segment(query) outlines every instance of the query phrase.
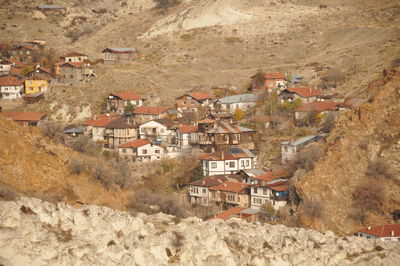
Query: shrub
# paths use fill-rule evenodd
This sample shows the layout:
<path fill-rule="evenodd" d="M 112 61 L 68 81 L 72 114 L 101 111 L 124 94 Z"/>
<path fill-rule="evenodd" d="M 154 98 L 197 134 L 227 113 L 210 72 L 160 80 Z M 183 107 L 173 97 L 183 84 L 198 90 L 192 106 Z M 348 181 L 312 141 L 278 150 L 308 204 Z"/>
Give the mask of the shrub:
<path fill-rule="evenodd" d="M 312 145 L 311 147 L 304 149 L 297 153 L 296 158 L 294 162 L 297 169 L 304 169 L 307 171 L 313 170 L 315 166 L 320 160 L 323 156 L 325 147 L 317 144 L 318 145 Z"/>
<path fill-rule="evenodd" d="M 0 183 L 0 198 L 7 201 L 12 201 L 17 199 L 18 197 L 18 193 L 12 188 L 4 184 Z"/>
<path fill-rule="evenodd" d="M 243 119 L 245 115 L 243 111 L 241 109 L 237 108 L 234 113 L 233 116 L 233 118 L 237 121 L 241 120 Z"/>
<path fill-rule="evenodd" d="M 344 81 L 345 77 L 346 77 L 342 70 L 336 67 L 327 72 L 321 79 L 323 80 L 323 81 L 336 84 L 341 82 Z"/>
<path fill-rule="evenodd" d="M 84 160 L 76 158 L 71 158 L 68 162 L 69 169 L 72 175 L 73 174 L 78 175 L 86 171 L 86 165 L 84 161 Z"/>
<path fill-rule="evenodd" d="M 368 178 L 361 181 L 355 188 L 353 192 L 353 202 L 354 208 L 359 209 L 362 213 L 369 212 L 375 212 L 382 213 L 384 209 L 385 203 L 385 190 L 384 183 L 378 181 L 372 178 Z"/>
<path fill-rule="evenodd" d="M 304 200 L 304 201 L 301 206 L 302 208 L 303 213 L 308 216 L 308 217 L 313 219 L 316 218 L 321 218 L 323 214 L 324 208 L 323 210 L 323 205 L 319 202 L 315 200 L 311 199 L 309 200 Z"/>
<path fill-rule="evenodd" d="M 99 155 L 101 153 L 101 149 L 96 144 L 93 140 L 86 136 L 83 135 L 76 138 L 70 140 L 67 144 L 70 147 L 74 150 L 88 155 L 95 156 Z"/>
<path fill-rule="evenodd" d="M 47 121 L 43 123 L 41 123 L 40 127 L 44 135 L 54 140 L 58 143 L 64 144 L 65 140 L 65 136 L 63 132 L 63 126 L 61 123 L 53 121 Z"/>
<path fill-rule="evenodd" d="M 79 40 L 80 36 L 82 35 L 81 32 L 80 32 L 76 30 L 71 30 L 67 32 L 65 36 L 71 39 L 71 42 L 75 42 L 75 41 Z"/>
<path fill-rule="evenodd" d="M 396 180 L 396 176 L 395 174 L 390 167 L 385 161 L 383 158 L 378 158 L 370 163 L 368 167 L 366 172 L 366 176 L 371 177 L 378 179 L 385 178 L 393 180 Z"/>
<path fill-rule="evenodd" d="M 167 9 L 169 8 L 177 5 L 181 3 L 180 2 L 179 0 L 155 0 L 156 4 L 156 7 L 159 9 Z"/>
<path fill-rule="evenodd" d="M 322 127 L 320 130 L 321 131 L 325 133 L 328 133 L 332 131 L 335 125 L 335 114 L 333 113 L 328 113 L 328 115 L 326 117 Z"/>

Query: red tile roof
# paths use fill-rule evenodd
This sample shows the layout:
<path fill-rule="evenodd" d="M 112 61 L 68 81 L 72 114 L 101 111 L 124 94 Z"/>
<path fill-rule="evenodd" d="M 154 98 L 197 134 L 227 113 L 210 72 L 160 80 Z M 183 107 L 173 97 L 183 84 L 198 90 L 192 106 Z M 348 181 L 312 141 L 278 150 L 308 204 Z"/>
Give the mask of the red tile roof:
<path fill-rule="evenodd" d="M 383 225 L 379 226 L 369 227 L 371 229 L 365 228 L 361 229 L 359 232 L 363 233 L 368 234 L 379 237 L 400 237 L 400 224 L 389 224 L 387 225 Z"/>
<path fill-rule="evenodd" d="M 219 214 L 215 216 L 215 219 L 221 219 L 225 220 L 231 217 L 238 214 L 246 208 L 236 207 L 234 207 Z"/>
<path fill-rule="evenodd" d="M 4 115 L 11 118 L 12 120 L 17 121 L 32 121 L 36 122 L 42 119 L 45 115 L 45 113 L 26 112 L 3 112 L 3 116 Z"/>
<path fill-rule="evenodd" d="M 265 73 L 264 75 L 265 79 L 286 79 L 286 75 L 283 73 Z"/>
<path fill-rule="evenodd" d="M 10 59 L 5 60 L 8 61 L 12 64 L 14 65 L 14 67 L 20 68 L 27 67 L 27 65 L 19 61 Z"/>
<path fill-rule="evenodd" d="M 135 114 L 148 114 L 155 115 L 160 114 L 168 110 L 166 109 L 168 108 L 160 107 L 152 107 L 143 106 L 139 107 L 132 112 Z"/>
<path fill-rule="evenodd" d="M 215 175 L 203 178 L 190 183 L 188 184 L 190 185 L 204 187 L 212 187 L 227 181 L 234 181 L 239 182 L 243 179 L 238 175 L 234 174 L 228 174 L 224 175 Z"/>
<path fill-rule="evenodd" d="M 217 191 L 224 191 L 237 193 L 245 189 L 249 186 L 248 184 L 236 182 L 227 181 L 225 182 L 215 186 L 211 187 L 210 190 Z"/>
<path fill-rule="evenodd" d="M 13 76 L 3 76 L 5 77 L 0 77 L 0 86 L 22 86 L 23 84 L 23 80 L 19 80 L 17 77 Z"/>
<path fill-rule="evenodd" d="M 140 96 L 135 92 L 117 92 L 112 94 L 113 95 L 114 95 L 122 99 L 123 100 L 140 100 L 143 98 Z"/>
<path fill-rule="evenodd" d="M 296 112 L 307 112 L 311 111 L 322 112 L 330 110 L 336 111 L 334 110 L 339 110 L 339 107 L 338 103 L 325 101 L 323 102 L 319 101 L 316 101 L 309 103 L 295 109 L 293 110 Z"/>
<path fill-rule="evenodd" d="M 321 95 L 325 94 L 323 92 L 319 90 L 314 88 L 315 87 L 299 87 L 295 88 L 288 88 L 287 90 L 290 92 L 295 93 L 301 96 L 306 98 L 310 97 L 319 96 L 317 95 Z"/>
<path fill-rule="evenodd" d="M 118 116 L 116 114 L 110 113 L 112 114 L 102 114 L 97 117 L 97 119 L 90 119 L 83 122 L 83 125 L 86 126 L 104 127 L 110 123 L 111 122 L 117 119 Z"/>
<path fill-rule="evenodd" d="M 86 56 L 86 55 L 73 51 L 69 51 L 71 52 L 68 52 L 60 56 L 60 58 L 69 57 L 82 56 Z"/>
<path fill-rule="evenodd" d="M 207 99 L 212 99 L 216 98 L 211 94 L 206 92 L 195 92 L 188 94 L 195 99 L 199 101 Z"/>
<path fill-rule="evenodd" d="M 199 121 L 198 120 L 198 124 L 210 124 L 215 123 L 215 120 L 208 118 L 204 118 L 206 119 L 203 119 Z"/>
<path fill-rule="evenodd" d="M 137 148 L 145 145 L 150 144 L 150 142 L 144 139 L 138 139 L 133 141 L 132 141 L 124 143 L 124 144 L 119 145 L 120 148 Z"/>
<path fill-rule="evenodd" d="M 282 182 L 282 183 L 270 185 L 268 185 L 266 186 L 273 190 L 281 192 L 287 192 L 289 189 L 289 184 L 286 182 Z"/>
<path fill-rule="evenodd" d="M 219 161 L 228 160 L 233 160 L 241 158 L 247 158 L 254 157 L 254 156 L 250 151 L 246 152 L 243 149 L 235 148 L 235 152 L 234 153 L 230 150 L 225 150 L 212 153 L 201 156 L 200 159 L 205 160 Z"/>
<path fill-rule="evenodd" d="M 185 134 L 196 132 L 198 131 L 198 126 L 186 125 L 181 125 L 183 126 L 179 126 L 178 129 L 180 133 Z"/>

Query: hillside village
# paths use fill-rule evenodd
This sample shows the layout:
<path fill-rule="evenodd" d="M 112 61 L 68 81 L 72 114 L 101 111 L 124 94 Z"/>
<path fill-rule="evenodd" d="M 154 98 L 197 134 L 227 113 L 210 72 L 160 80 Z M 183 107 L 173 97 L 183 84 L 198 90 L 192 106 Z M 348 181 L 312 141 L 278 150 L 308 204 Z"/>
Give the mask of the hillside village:
<path fill-rule="evenodd" d="M 206 87 L 200 84 L 178 95 L 174 95 L 175 102 L 166 103 L 152 93 L 139 93 L 134 87 L 124 88 L 109 88 L 113 91 L 102 99 L 102 103 L 93 108 L 101 112 L 84 118 L 76 117 L 66 124 L 55 121 L 48 113 L 35 110 L 58 90 L 63 90 L 78 84 L 92 84 L 101 77 L 98 70 L 110 69 L 137 60 L 140 54 L 146 54 L 147 50 L 140 50 L 135 47 L 103 47 L 95 57 L 88 56 L 83 50 L 67 50 L 59 54 L 42 39 L 26 41 L 0 43 L 0 114 L 22 126 L 39 127 L 57 142 L 64 144 L 69 142 L 93 144 L 97 148 L 96 152 L 105 158 L 115 157 L 127 163 L 133 168 L 150 167 L 156 162 L 171 160 L 180 163 L 194 159 L 200 170 L 184 184 L 177 184 L 173 191 L 194 208 L 199 207 L 208 210 L 205 219 L 225 219 L 236 217 L 251 222 L 263 222 L 280 223 L 296 215 L 298 203 L 301 199 L 295 187 L 300 175 L 311 170 L 324 154 L 328 137 L 342 113 L 358 110 L 359 106 L 367 100 L 356 95 L 348 96 L 337 92 L 336 87 L 344 78 L 345 74 L 339 69 L 327 69 L 323 85 L 309 85 L 307 76 L 292 68 L 281 71 L 257 71 L 247 78 L 249 86 L 237 89 L 222 87 Z M 359 231 L 357 235 L 371 238 L 380 237 L 394 241 L 400 240 L 400 232 L 396 226 L 380 236 L 371 232 L 380 230 L 374 227 L 367 227 Z M 65 12 L 64 7 L 56 5 L 38 5 L 40 12 Z M 311 215 L 318 215 L 319 204 L 307 207 Z M 61 133 L 63 141 L 54 138 Z"/>

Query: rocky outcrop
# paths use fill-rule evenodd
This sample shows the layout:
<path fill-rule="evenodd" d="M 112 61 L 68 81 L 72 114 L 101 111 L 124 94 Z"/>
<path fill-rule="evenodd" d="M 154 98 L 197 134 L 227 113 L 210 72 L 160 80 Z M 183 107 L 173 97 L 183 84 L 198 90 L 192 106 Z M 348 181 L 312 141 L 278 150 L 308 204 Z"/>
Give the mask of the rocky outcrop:
<path fill-rule="evenodd" d="M 128 213 L 97 206 L 87 206 L 77 209 L 63 203 L 55 205 L 32 198 L 22 198 L 15 202 L 0 202 L 0 263 L 6 266 L 11 265 L 164 265 L 168 264 L 183 265 L 349 265 L 357 264 L 362 265 L 396 265 L 400 259 L 399 244 L 368 240 L 363 238 L 351 237 L 338 238 L 331 232 L 322 233 L 299 228 L 289 228 L 279 225 L 250 224 L 238 219 L 231 219 L 227 221 L 215 220 L 204 222 L 197 218 L 180 219 L 162 214 L 149 216 L 142 214 L 132 216 Z"/>

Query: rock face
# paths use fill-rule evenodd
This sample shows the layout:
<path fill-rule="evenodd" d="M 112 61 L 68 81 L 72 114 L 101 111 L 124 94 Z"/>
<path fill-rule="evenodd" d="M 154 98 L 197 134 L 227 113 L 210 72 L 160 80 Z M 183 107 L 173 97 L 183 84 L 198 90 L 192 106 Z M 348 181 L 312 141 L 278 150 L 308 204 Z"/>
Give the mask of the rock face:
<path fill-rule="evenodd" d="M 78 209 L 62 203 L 56 205 L 31 198 L 22 198 L 15 202 L 0 202 L 0 263 L 6 266 L 13 265 L 164 265 L 168 264 L 183 265 L 349 265 L 357 264 L 362 265 L 397 265 L 400 260 L 400 243 L 389 243 L 354 237 L 337 238 L 332 232 L 320 233 L 311 230 L 247 223 L 238 219 L 231 219 L 227 221 L 215 220 L 204 222 L 197 218 L 189 218 L 182 220 L 163 214 L 149 216 L 139 213 L 135 218 L 126 212 L 116 211 L 106 207 L 88 206 Z"/>

